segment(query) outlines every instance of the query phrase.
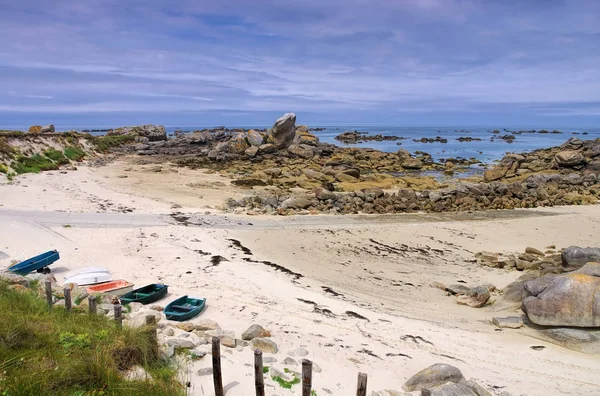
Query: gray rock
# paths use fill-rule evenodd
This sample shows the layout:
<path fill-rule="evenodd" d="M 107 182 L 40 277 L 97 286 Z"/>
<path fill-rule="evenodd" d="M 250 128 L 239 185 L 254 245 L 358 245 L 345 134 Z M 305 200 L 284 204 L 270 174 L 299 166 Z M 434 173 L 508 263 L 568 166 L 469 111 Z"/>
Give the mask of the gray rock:
<path fill-rule="evenodd" d="M 423 388 L 421 391 L 421 396 L 480 396 L 475 391 L 464 383 L 456 383 L 450 382 L 445 384 L 434 387 L 428 388 Z"/>
<path fill-rule="evenodd" d="M 218 323 L 212 320 L 208 319 L 203 319 L 195 323 L 195 329 L 198 330 L 202 331 L 220 329 L 220 327 Z"/>
<path fill-rule="evenodd" d="M 575 246 L 570 246 L 564 250 L 561 254 L 562 262 L 563 266 L 569 268 L 579 268 L 589 262 L 596 262 L 600 261 L 600 248 L 583 248 Z"/>
<path fill-rule="evenodd" d="M 315 195 L 317 199 L 323 201 L 328 200 L 332 200 L 336 199 L 336 194 L 333 192 L 320 187 L 319 187 L 314 190 Z"/>
<path fill-rule="evenodd" d="M 532 322 L 539 325 L 556 326 L 589 327 L 600 327 L 600 278 L 582 274 L 568 274 L 566 275 L 545 275 L 552 278 L 546 287 L 537 289 L 535 294 L 523 300 L 522 308 Z"/>
<path fill-rule="evenodd" d="M 174 334 L 174 329 L 170 327 L 169 327 L 165 329 L 163 333 L 166 336 L 173 336 Z"/>
<path fill-rule="evenodd" d="M 514 316 L 510 317 L 494 317 L 492 320 L 492 324 L 500 328 L 512 328 L 514 329 L 519 328 L 523 326 L 523 322 L 522 318 Z"/>
<path fill-rule="evenodd" d="M 569 349 L 588 354 L 600 354 L 600 331 L 587 330 L 568 328 L 552 328 L 554 329 L 539 330 L 536 335 L 545 340 Z"/>
<path fill-rule="evenodd" d="M 141 303 L 137 302 L 132 302 L 128 304 L 127 304 L 131 310 L 131 312 L 137 312 L 145 306 Z"/>
<path fill-rule="evenodd" d="M 305 209 L 311 206 L 315 205 L 315 201 L 306 197 L 296 196 L 298 197 L 291 197 L 287 199 L 281 203 L 280 207 L 284 209 Z"/>
<path fill-rule="evenodd" d="M 297 361 L 290 357 L 286 357 L 283 362 L 284 366 L 285 365 L 297 366 L 298 365 Z M 313 369 L 314 371 L 314 366 Z"/>
<path fill-rule="evenodd" d="M 163 353 L 163 358 L 164 356 L 165 360 L 169 359 L 173 357 L 175 353 L 175 347 L 172 345 L 167 345 Z"/>
<path fill-rule="evenodd" d="M 464 377 L 459 369 L 450 365 L 437 363 L 419 372 L 410 378 L 402 387 L 404 391 L 409 392 L 419 391 L 424 388 L 432 388 L 450 382 L 458 383 L 464 380 Z"/>
<path fill-rule="evenodd" d="M 171 338 L 166 340 L 166 342 L 168 346 L 172 346 L 176 348 L 189 349 L 196 347 L 196 346 L 193 341 L 176 338 Z"/>
<path fill-rule="evenodd" d="M 211 367 L 208 367 L 200 369 L 197 373 L 198 376 L 205 376 L 212 375 L 213 373 L 213 368 Z"/>
<path fill-rule="evenodd" d="M 236 341 L 234 337 L 227 336 L 223 336 L 220 340 L 221 341 L 221 345 L 231 348 L 235 348 L 236 346 Z"/>
<path fill-rule="evenodd" d="M 40 131 L 40 133 L 55 133 L 55 129 L 54 125 L 50 124 L 50 125 L 43 126 Z"/>
<path fill-rule="evenodd" d="M 259 153 L 262 154 L 268 154 L 273 153 L 278 149 L 272 144 L 264 144 L 260 146 L 259 147 Z"/>
<path fill-rule="evenodd" d="M 0 273 L 0 280 L 6 282 L 11 285 L 18 284 L 26 287 L 30 287 L 30 283 L 28 279 L 23 276 L 16 274 L 8 272 L 3 272 L 5 273 Z"/>
<path fill-rule="evenodd" d="M 376 391 L 371 392 L 371 396 L 413 396 L 409 393 L 401 392 L 393 390 L 387 389 L 386 390 Z"/>
<path fill-rule="evenodd" d="M 256 324 L 252 324 L 242 335 L 242 340 L 246 340 L 249 341 L 255 338 L 261 338 L 270 337 L 271 333 L 267 330 L 262 327 L 262 326 Z"/>
<path fill-rule="evenodd" d="M 296 116 L 294 113 L 287 113 L 278 119 L 273 126 L 269 131 L 269 138 L 272 143 L 279 149 L 288 147 L 292 143 L 295 136 L 296 126 L 295 128 Z"/>
<path fill-rule="evenodd" d="M 465 386 L 466 385 L 472 390 L 479 396 L 493 396 L 493 395 L 481 386 L 475 382 L 471 380 L 464 382 Z"/>
<path fill-rule="evenodd" d="M 591 276 L 600 277 L 600 263 L 592 262 L 585 264 L 584 266 L 577 270 L 570 272 L 573 274 L 577 273 L 582 274 L 590 275 Z"/>
<path fill-rule="evenodd" d="M 300 347 L 296 349 L 290 354 L 294 356 L 304 357 L 308 355 L 310 353 L 305 349 Z"/>
<path fill-rule="evenodd" d="M 159 323 L 162 319 L 162 315 L 159 311 L 149 310 L 147 311 L 143 311 L 133 314 L 131 318 L 126 322 L 126 325 L 131 328 L 137 328 L 142 327 L 146 325 L 146 316 L 151 315 L 155 316 L 155 323 Z M 103 305 L 105 304 L 100 304 Z"/>
<path fill-rule="evenodd" d="M 321 373 L 322 371 L 322 369 L 317 364 L 313 362 L 312 366 L 313 372 L 317 373 Z"/>
<path fill-rule="evenodd" d="M 153 380 L 152 376 L 148 373 L 147 373 L 143 367 L 139 366 L 135 366 L 130 369 L 123 375 L 124 379 L 128 381 L 144 381 L 148 380 L 151 381 Z"/>
<path fill-rule="evenodd" d="M 580 153 L 576 151 L 568 150 L 566 151 L 561 151 L 555 155 L 555 161 L 559 167 L 572 167 L 580 165 L 585 163 L 585 157 Z"/>
<path fill-rule="evenodd" d="M 216 329 L 214 330 L 208 330 L 204 332 L 204 338 L 209 342 L 211 342 L 213 337 L 217 337 L 220 341 L 221 340 L 225 337 L 231 338 L 231 339 L 235 340 L 235 333 L 232 331 L 227 331 L 220 329 Z"/>
<path fill-rule="evenodd" d="M 274 354 L 278 353 L 278 347 L 276 343 L 269 339 L 265 338 L 254 338 L 251 342 L 251 346 L 253 350 L 259 349 L 260 350 L 264 353 L 270 353 Z"/>
<path fill-rule="evenodd" d="M 256 156 L 259 150 L 258 147 L 254 146 L 252 146 L 247 149 L 246 149 L 244 153 L 246 156 L 251 158 Z"/>
<path fill-rule="evenodd" d="M 447 291 L 453 295 L 463 295 L 469 291 L 469 287 L 459 284 L 453 284 L 446 287 L 446 291 Z"/>
<path fill-rule="evenodd" d="M 465 305 L 476 308 L 480 308 L 486 304 L 490 297 L 490 294 L 488 288 L 484 286 L 478 286 L 468 290 L 464 295 L 458 297 L 457 302 L 458 304 Z"/>
<path fill-rule="evenodd" d="M 262 135 L 257 131 L 253 130 L 249 130 L 247 133 L 247 140 L 250 145 L 257 147 L 263 145 L 265 139 L 263 135 Z"/>

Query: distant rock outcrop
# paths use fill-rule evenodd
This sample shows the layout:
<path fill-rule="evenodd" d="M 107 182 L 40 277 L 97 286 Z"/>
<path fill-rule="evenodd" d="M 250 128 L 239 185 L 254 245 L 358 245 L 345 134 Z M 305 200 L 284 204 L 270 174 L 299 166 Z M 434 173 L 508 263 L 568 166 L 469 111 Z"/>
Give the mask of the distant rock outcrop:
<path fill-rule="evenodd" d="M 40 133 L 42 129 L 42 126 L 38 125 L 32 125 L 28 130 L 29 133 Z"/>
<path fill-rule="evenodd" d="M 107 135 L 111 136 L 118 135 L 134 135 L 143 137 L 148 138 L 149 141 L 156 141 L 167 140 L 167 135 L 164 126 L 160 125 L 141 125 L 143 126 L 120 127 L 108 132 Z"/>
<path fill-rule="evenodd" d="M 53 133 L 55 132 L 55 128 L 54 125 L 51 124 L 46 126 L 41 127 L 40 133 Z"/>

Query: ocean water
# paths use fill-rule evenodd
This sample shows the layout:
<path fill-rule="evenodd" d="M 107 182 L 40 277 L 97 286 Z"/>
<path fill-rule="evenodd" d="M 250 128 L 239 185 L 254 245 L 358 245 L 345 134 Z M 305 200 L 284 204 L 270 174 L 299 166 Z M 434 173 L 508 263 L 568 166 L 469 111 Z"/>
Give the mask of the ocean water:
<path fill-rule="evenodd" d="M 312 131 L 321 141 L 344 147 L 358 147 L 371 148 L 388 152 L 394 152 L 401 148 L 405 149 L 412 153 L 416 151 L 428 152 L 436 161 L 453 157 L 474 158 L 486 163 L 501 159 L 507 152 L 520 153 L 560 145 L 573 136 L 583 140 L 600 138 L 600 127 L 575 127 L 555 125 L 527 126 L 503 126 L 499 125 L 481 126 L 394 126 L 372 125 L 308 125 L 312 127 L 326 128 L 322 131 Z M 406 138 L 398 141 L 370 141 L 357 144 L 347 145 L 334 138 L 345 131 L 356 131 L 367 132 L 371 135 L 396 136 Z M 531 130 L 545 130 L 549 131 L 558 130 L 563 134 L 550 134 L 529 133 L 515 134 L 515 138 L 512 144 L 496 137 L 500 135 L 511 134 L 511 131 L 528 131 Z M 213 125 L 167 125 L 166 128 L 168 135 L 172 135 L 176 130 L 191 131 L 217 127 Z M 413 139 L 430 138 L 438 137 L 447 139 L 447 143 L 434 142 L 430 143 L 414 142 Z M 57 130 L 64 130 L 101 129 L 93 126 L 57 126 Z M 229 128 L 248 128 L 261 129 L 268 128 L 272 125 L 224 125 Z M 462 142 L 456 141 L 460 137 L 482 138 L 482 141 Z M 497 136 L 491 133 L 494 129 L 501 131 Z M 94 132 L 93 135 L 101 135 L 105 132 Z M 495 136 L 494 142 L 489 140 Z M 27 130 L 26 128 L 12 128 Z"/>

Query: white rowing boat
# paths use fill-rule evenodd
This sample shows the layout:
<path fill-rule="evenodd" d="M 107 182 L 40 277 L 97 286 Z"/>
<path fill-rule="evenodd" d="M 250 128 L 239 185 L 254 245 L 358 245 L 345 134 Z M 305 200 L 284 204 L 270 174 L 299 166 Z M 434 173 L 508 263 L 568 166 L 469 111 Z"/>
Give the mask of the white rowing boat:
<path fill-rule="evenodd" d="M 105 272 L 93 272 L 91 273 L 85 273 L 69 277 L 69 278 L 65 279 L 64 283 L 74 283 L 81 286 L 85 285 L 89 285 L 101 283 L 108 282 L 112 280 L 112 274 Z"/>

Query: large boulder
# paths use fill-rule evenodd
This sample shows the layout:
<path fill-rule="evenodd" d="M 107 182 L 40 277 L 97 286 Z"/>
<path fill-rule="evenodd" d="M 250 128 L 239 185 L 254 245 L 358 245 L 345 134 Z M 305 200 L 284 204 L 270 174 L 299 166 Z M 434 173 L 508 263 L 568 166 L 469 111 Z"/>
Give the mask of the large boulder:
<path fill-rule="evenodd" d="M 246 135 L 247 140 L 250 145 L 253 146 L 258 146 L 256 147 L 263 145 L 265 142 L 265 138 L 262 134 L 255 130 L 249 130 Z"/>
<path fill-rule="evenodd" d="M 276 343 L 269 339 L 265 338 L 254 338 L 251 342 L 251 346 L 253 350 L 257 350 L 256 349 L 260 350 L 264 353 L 269 353 L 274 354 L 278 353 L 278 347 Z"/>
<path fill-rule="evenodd" d="M 250 146 L 247 141 L 246 136 L 244 133 L 239 133 L 229 141 L 228 148 L 230 153 L 237 154 L 243 154 Z"/>
<path fill-rule="evenodd" d="M 526 283 L 526 289 L 532 292 L 532 296 L 528 297 L 523 300 L 522 308 L 532 322 L 539 325 L 556 326 L 587 327 L 600 327 L 600 278 L 584 274 L 551 275 L 547 279 L 547 285 L 539 284 L 533 287 Z"/>
<path fill-rule="evenodd" d="M 438 363 L 431 366 L 419 372 L 410 378 L 402 387 L 404 391 L 409 392 L 417 391 L 442 385 L 448 382 L 458 383 L 464 381 L 464 377 L 459 369 L 451 365 Z"/>
<path fill-rule="evenodd" d="M 600 248 L 583 248 L 576 246 L 570 246 L 564 250 L 561 254 L 562 262 L 563 266 L 567 268 L 579 268 L 589 262 L 595 262 L 600 261 Z"/>
<path fill-rule="evenodd" d="M 293 144 L 288 147 L 288 152 L 299 157 L 307 159 L 312 159 L 315 155 L 316 152 L 315 147 L 304 144 Z"/>
<path fill-rule="evenodd" d="M 53 133 L 55 132 L 55 128 L 54 125 L 50 124 L 51 125 L 48 125 L 41 127 L 40 132 L 43 133 Z"/>
<path fill-rule="evenodd" d="M 317 146 L 320 140 L 314 135 L 309 132 L 307 126 L 300 126 L 296 129 L 295 136 L 293 142 L 296 144 L 304 144 L 313 146 Z"/>
<path fill-rule="evenodd" d="M 167 135 L 164 126 L 160 125 L 143 125 L 141 126 L 135 126 L 123 127 L 117 128 L 107 133 L 108 136 L 129 135 L 134 135 L 148 138 L 149 141 L 156 141 L 167 140 Z"/>
<path fill-rule="evenodd" d="M 567 150 L 559 152 L 555 156 L 555 161 L 559 167 L 573 167 L 584 164 L 585 160 L 584 156 L 580 153 L 576 151 L 572 150 Z"/>
<path fill-rule="evenodd" d="M 273 126 L 269 131 L 269 137 L 270 143 L 274 144 L 278 149 L 285 148 L 289 147 L 292 143 L 294 139 L 296 131 L 295 123 L 296 121 L 296 115 L 293 113 L 287 113 L 277 120 Z"/>

